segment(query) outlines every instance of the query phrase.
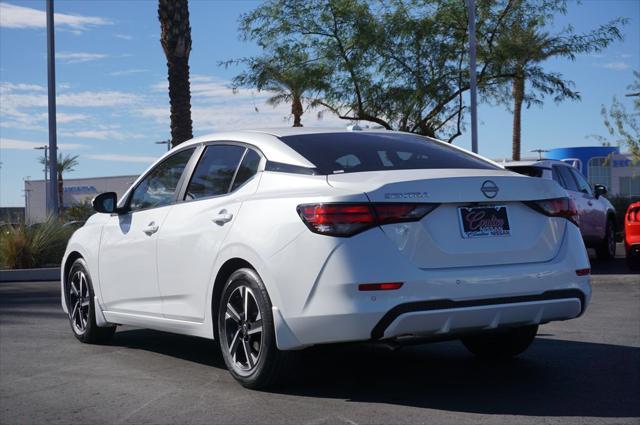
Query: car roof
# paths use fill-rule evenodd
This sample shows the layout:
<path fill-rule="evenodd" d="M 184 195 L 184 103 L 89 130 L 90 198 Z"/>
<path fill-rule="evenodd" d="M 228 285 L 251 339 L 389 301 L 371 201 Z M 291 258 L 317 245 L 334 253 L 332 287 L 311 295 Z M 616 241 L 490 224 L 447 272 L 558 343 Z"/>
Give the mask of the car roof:
<path fill-rule="evenodd" d="M 417 134 L 383 129 L 348 126 L 350 127 L 280 127 L 257 129 L 251 129 L 232 131 L 212 133 L 196 137 L 183 143 L 168 152 L 152 165 L 154 166 L 175 150 L 202 143 L 217 141 L 222 142 L 227 141 L 245 143 L 256 146 L 271 161 L 297 166 L 312 168 L 316 167 L 310 161 L 283 142 L 279 137 L 311 134 L 364 133 L 417 135 Z M 445 144 L 459 150 L 502 168 L 503 166 L 488 159 L 459 147 L 427 136 L 422 136 L 432 141 Z"/>
<path fill-rule="evenodd" d="M 532 167 L 549 168 L 553 165 L 561 165 L 570 166 L 572 165 L 560 160 L 550 159 L 540 159 L 542 160 L 522 161 L 512 161 L 504 162 L 500 164 L 506 168 L 511 167 L 523 167 L 528 166 Z"/>

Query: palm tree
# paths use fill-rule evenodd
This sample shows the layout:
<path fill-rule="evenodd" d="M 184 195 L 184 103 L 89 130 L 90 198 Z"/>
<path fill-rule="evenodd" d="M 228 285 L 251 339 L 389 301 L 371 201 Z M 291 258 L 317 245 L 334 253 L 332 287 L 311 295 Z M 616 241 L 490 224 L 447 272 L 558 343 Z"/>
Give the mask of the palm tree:
<path fill-rule="evenodd" d="M 312 95 L 319 92 L 323 89 L 327 73 L 324 67 L 316 62 L 310 61 L 307 55 L 293 47 L 278 47 L 273 55 L 240 61 L 248 65 L 248 70 L 235 77 L 233 81 L 234 90 L 240 87 L 254 87 L 259 91 L 266 91 L 273 94 L 267 100 L 268 104 L 275 106 L 285 103 L 291 103 L 291 114 L 293 118 L 293 127 L 302 127 L 301 117 L 304 113 L 304 102 L 311 107 L 318 105 Z M 225 65 L 238 62 L 232 61 Z"/>
<path fill-rule="evenodd" d="M 580 100 L 580 94 L 573 89 L 574 83 L 569 80 L 565 80 L 560 73 L 544 71 L 542 64 L 551 58 L 562 58 L 574 60 L 578 54 L 601 51 L 614 41 L 622 39 L 621 28 L 627 21 L 623 19 L 616 19 L 586 34 L 575 35 L 570 27 L 557 34 L 551 34 L 543 30 L 546 24 L 545 18 L 535 13 L 526 15 L 524 11 L 529 4 L 524 1 L 517 2 L 522 8 L 520 13 L 516 13 L 512 22 L 504 26 L 509 29 L 504 32 L 497 43 L 498 61 L 502 62 L 506 74 L 511 76 L 498 92 L 502 91 L 498 97 L 500 102 L 513 104 L 512 160 L 520 160 L 521 144 L 521 120 L 523 103 L 528 107 L 533 104 L 542 104 L 543 98 L 547 95 L 551 96 L 556 103 L 566 99 Z"/>
<path fill-rule="evenodd" d="M 74 171 L 74 167 L 78 165 L 78 155 L 67 155 L 63 156 L 62 153 L 58 153 L 57 168 L 58 192 L 59 208 L 62 213 L 64 207 L 63 200 L 63 173 Z M 39 162 L 48 168 L 49 164 L 45 157 L 40 157 Z"/>
<path fill-rule="evenodd" d="M 161 43 L 166 56 L 168 69 L 172 145 L 175 146 L 193 137 L 191 113 L 191 101 L 189 75 L 189 56 L 192 44 L 189 19 L 188 0 L 159 0 L 158 15 L 161 27 Z"/>

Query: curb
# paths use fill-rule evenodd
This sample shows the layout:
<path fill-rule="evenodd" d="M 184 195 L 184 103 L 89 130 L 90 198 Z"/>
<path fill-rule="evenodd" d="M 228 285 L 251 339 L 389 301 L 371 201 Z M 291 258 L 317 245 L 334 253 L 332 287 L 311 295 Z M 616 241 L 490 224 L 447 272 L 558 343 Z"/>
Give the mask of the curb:
<path fill-rule="evenodd" d="M 4 270 L 0 270 L 0 282 L 14 282 L 37 281 L 60 281 L 60 267 L 54 267 L 52 268 L 22 269 Z"/>

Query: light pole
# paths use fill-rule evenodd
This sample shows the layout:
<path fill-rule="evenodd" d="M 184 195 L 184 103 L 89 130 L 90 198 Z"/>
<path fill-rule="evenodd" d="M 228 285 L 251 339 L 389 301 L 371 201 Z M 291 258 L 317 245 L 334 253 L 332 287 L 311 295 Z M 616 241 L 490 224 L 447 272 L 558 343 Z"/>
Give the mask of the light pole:
<path fill-rule="evenodd" d="M 171 140 L 169 139 L 166 140 L 153 142 L 156 144 L 166 144 L 167 146 L 167 150 L 168 152 L 171 148 Z"/>
<path fill-rule="evenodd" d="M 475 12 L 475 0 L 467 0 L 467 4 L 469 20 L 468 22 L 469 40 L 469 55 L 470 77 L 470 91 L 471 125 L 472 147 L 472 152 L 478 153 L 478 144 L 477 111 L 477 103 L 476 56 L 476 35 Z"/>
<path fill-rule="evenodd" d="M 55 86 L 55 50 L 54 27 L 54 11 L 53 0 L 46 0 L 47 54 L 48 84 L 48 112 L 49 134 L 49 170 L 50 176 L 49 183 L 49 201 L 50 209 L 47 211 L 49 215 L 58 215 L 58 209 L 57 188 L 58 184 L 57 173 L 57 147 L 56 124 L 56 109 Z"/>
<path fill-rule="evenodd" d="M 49 192 L 47 175 L 48 157 L 48 147 L 49 146 L 45 145 L 44 146 L 33 148 L 36 150 L 43 150 L 44 152 L 44 159 L 45 159 L 43 168 L 44 170 L 44 175 L 45 195 L 45 205 L 47 213 L 48 213 L 50 208 L 49 203 Z"/>

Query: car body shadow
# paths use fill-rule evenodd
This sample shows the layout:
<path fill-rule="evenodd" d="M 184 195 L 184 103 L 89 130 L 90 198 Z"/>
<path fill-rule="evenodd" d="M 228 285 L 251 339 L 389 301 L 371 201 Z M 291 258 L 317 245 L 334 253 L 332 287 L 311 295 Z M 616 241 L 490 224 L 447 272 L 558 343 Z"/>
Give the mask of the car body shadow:
<path fill-rule="evenodd" d="M 453 341 L 406 347 L 393 351 L 366 344 L 311 348 L 300 352 L 300 362 L 292 368 L 291 377 L 286 384 L 268 391 L 283 394 L 308 397 L 342 399 L 352 402 L 393 404 L 458 412 L 505 415 L 628 418 L 640 416 L 640 404 L 637 399 L 640 389 L 640 348 L 605 344 L 561 340 L 539 337 L 528 351 L 518 358 L 499 364 L 479 361 L 465 351 L 460 343 Z M 226 368 L 214 341 L 153 331 L 133 329 L 117 332 L 111 345 L 147 350 L 218 368 Z"/>

